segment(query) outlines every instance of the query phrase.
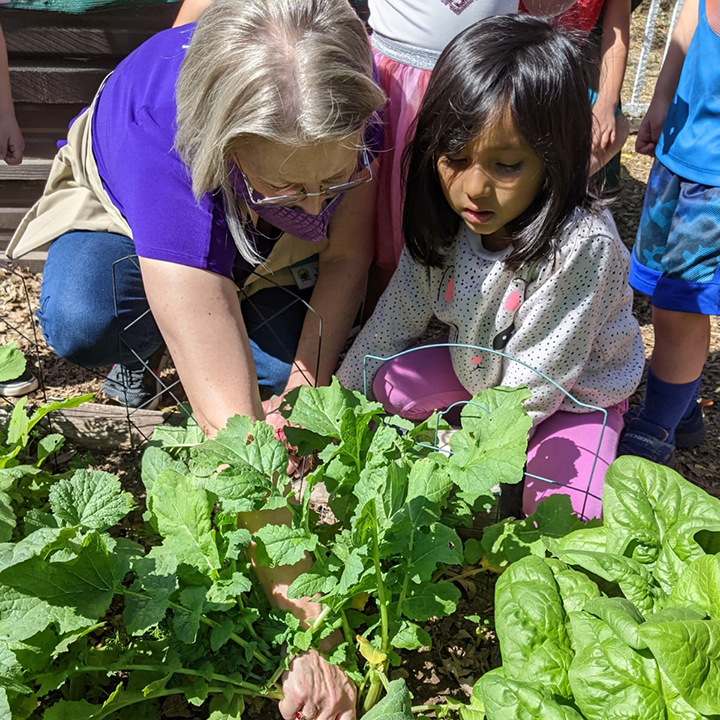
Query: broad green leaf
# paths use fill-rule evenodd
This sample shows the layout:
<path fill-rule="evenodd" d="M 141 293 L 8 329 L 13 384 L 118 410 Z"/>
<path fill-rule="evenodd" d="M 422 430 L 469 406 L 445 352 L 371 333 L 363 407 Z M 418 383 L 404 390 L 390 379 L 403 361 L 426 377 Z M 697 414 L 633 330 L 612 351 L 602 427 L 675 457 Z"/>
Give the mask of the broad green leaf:
<path fill-rule="evenodd" d="M 237 602 L 237 597 L 243 593 L 249 592 L 252 588 L 252 584 L 250 580 L 240 572 L 235 572 L 228 578 L 214 581 L 207 593 L 207 602 L 220 605 L 235 605 Z"/>
<path fill-rule="evenodd" d="M 41 528 L 15 543 L 6 543 L 0 544 L 0 572 L 12 566 L 38 556 L 46 556 L 53 551 L 67 546 L 77 533 L 77 528 Z"/>
<path fill-rule="evenodd" d="M 187 473 L 187 468 L 184 462 L 174 459 L 168 452 L 157 446 L 153 445 L 149 445 L 145 450 L 142 456 L 141 465 L 141 478 L 147 492 L 150 496 L 156 477 L 164 470 L 169 468 L 181 473 Z"/>
<path fill-rule="evenodd" d="M 478 682 L 488 720 L 529 720 L 537 718 L 539 720 L 583 720 L 583 716 L 572 707 L 566 704 L 560 704 L 541 682 L 530 683 L 509 679 L 498 673 L 492 672 L 484 675 Z"/>
<path fill-rule="evenodd" d="M 59 450 L 65 444 L 65 437 L 59 434 L 50 434 L 39 440 L 37 450 L 37 465 L 38 467 L 51 455 Z"/>
<path fill-rule="evenodd" d="M 4 543 L 11 539 L 15 527 L 17 523 L 15 512 L 11 498 L 6 492 L 0 492 L 0 543 Z"/>
<path fill-rule="evenodd" d="M 257 546 L 256 552 L 258 562 L 262 565 L 273 567 L 277 565 L 293 565 L 303 559 L 306 552 L 311 552 L 317 547 L 317 537 L 308 533 L 304 528 L 295 528 L 285 525 L 268 524 L 260 528 L 254 536 Z"/>
<path fill-rule="evenodd" d="M 6 689 L 4 687 L 0 687 L 0 718 L 6 718 L 9 720 L 12 716 L 9 702 Z"/>
<path fill-rule="evenodd" d="M 102 706 L 90 703 L 85 700 L 72 701 L 60 700 L 44 711 L 43 720 L 91 720 L 102 717 Z"/>
<path fill-rule="evenodd" d="M 215 465 L 226 464 L 232 467 L 248 465 L 270 479 L 275 479 L 281 483 L 285 483 L 288 455 L 284 445 L 276 439 L 274 429 L 265 422 L 253 422 L 249 417 L 237 415 L 228 419 L 226 427 L 220 430 L 214 440 L 205 442 L 196 449 L 197 458 L 211 462 Z"/>
<path fill-rule="evenodd" d="M 115 593 L 121 589 L 121 583 L 130 565 L 126 557 L 109 553 L 98 534 L 91 533 L 85 539 L 77 557 L 65 562 L 49 562 L 37 557 L 7 568 L 0 573 L 0 585 L 6 586 L 32 599 L 38 599 L 58 608 L 70 608 L 79 616 L 93 623 L 104 615 Z M 39 626 L 36 631 L 43 629 Z"/>
<path fill-rule="evenodd" d="M 566 562 L 573 565 L 578 565 L 588 571 L 593 573 L 610 582 L 618 584 L 626 598 L 635 605 L 643 616 L 647 616 L 653 613 L 660 605 L 664 597 L 662 592 L 645 566 L 640 563 L 629 558 L 608 553 L 577 551 L 563 552 L 559 556 Z"/>
<path fill-rule="evenodd" d="M 403 619 L 397 628 L 391 638 L 391 645 L 396 648 L 411 650 L 415 650 L 422 647 L 426 647 L 430 648 L 432 644 L 431 637 L 426 631 L 416 624 Z"/>
<path fill-rule="evenodd" d="M 4 382 L 18 378 L 22 375 L 26 367 L 26 359 L 23 353 L 17 349 L 17 343 L 13 341 L 4 345 L 0 345 L 0 382 Z"/>
<path fill-rule="evenodd" d="M 495 624 L 503 659 L 504 675 L 509 679 L 523 681 L 529 678 L 556 694 L 571 698 L 567 674 L 573 655 L 571 640 L 566 627 L 567 620 L 558 586 L 552 571 L 542 559 L 529 556 L 508 567 L 496 584 L 495 603 L 496 611 Z"/>
<path fill-rule="evenodd" d="M 191 644 L 195 642 L 205 601 L 206 588 L 190 586 L 181 591 L 178 604 L 173 606 L 173 627 L 175 635 L 180 642 Z"/>
<path fill-rule="evenodd" d="M 228 698 L 223 695 L 217 695 L 210 701 L 208 720 L 241 720 L 245 707 L 244 699 L 242 695 L 236 695 Z"/>
<path fill-rule="evenodd" d="M 378 536 L 382 538 L 386 530 L 391 527 L 393 517 L 402 507 L 406 497 L 408 480 L 406 470 L 401 461 L 390 461 L 386 464 L 381 466 L 365 466 L 361 472 L 359 480 L 353 490 L 353 494 L 358 500 L 356 516 L 360 515 L 368 503 L 372 502 L 375 506 L 375 514 Z"/>
<path fill-rule="evenodd" d="M 618 638 L 626 643 L 632 648 L 639 650 L 647 649 L 647 645 L 637 631 L 645 620 L 632 603 L 625 599 L 617 597 L 611 598 L 603 597 L 591 601 L 585 607 L 586 612 L 602 620 L 615 634 Z"/>
<path fill-rule="evenodd" d="M 443 617 L 451 614 L 455 611 L 461 595 L 460 591 L 450 582 L 441 581 L 436 583 L 424 583 L 419 586 L 413 586 L 402 607 L 402 612 L 409 620 L 425 621 L 433 617 Z"/>
<path fill-rule="evenodd" d="M 311 597 L 317 594 L 325 594 L 331 592 L 337 583 L 337 579 L 333 576 L 314 572 L 315 565 L 310 571 L 301 575 L 293 581 L 288 590 L 288 598 L 295 599 L 305 597 Z"/>
<path fill-rule="evenodd" d="M 216 495 L 223 511 L 229 513 L 250 512 L 262 509 L 268 496 L 274 489 L 272 481 L 261 472 L 248 465 L 236 465 L 213 474 L 205 480 L 205 489 Z"/>
<path fill-rule="evenodd" d="M 123 614 L 126 630 L 132 635 L 141 635 L 158 624 L 164 619 L 169 605 L 170 597 L 178 587 L 178 581 L 176 575 L 168 575 L 156 574 L 156 564 L 149 558 L 142 558 L 134 561 L 132 565 L 136 578 L 129 590 L 125 592 L 125 605 Z"/>
<path fill-rule="evenodd" d="M 395 680 L 390 682 L 386 696 L 363 716 L 363 720 L 413 720 L 413 715 L 411 709 L 411 701 L 409 693 L 404 680 Z"/>
<path fill-rule="evenodd" d="M 57 623 L 62 633 L 69 632 L 94 624 L 71 607 L 67 606 L 56 606 L 38 598 L 26 595 L 0 582 L 0 635 L 10 640 L 24 640 L 32 636 L 52 623 Z"/>
<path fill-rule="evenodd" d="M 638 632 L 649 647 L 658 663 L 685 701 L 698 712 L 704 715 L 720 715 L 720 620 L 687 620 L 676 622 L 649 622 L 642 625 Z"/>
<path fill-rule="evenodd" d="M 440 508 L 443 507 L 453 487 L 453 482 L 447 470 L 447 458 L 440 454 L 435 454 L 429 457 L 420 459 L 413 464 L 408 479 L 407 493 L 404 512 L 415 527 L 425 526 L 431 522 L 440 519 Z"/>
<path fill-rule="evenodd" d="M 680 578 L 667 600 L 667 605 L 673 607 L 684 607 L 693 606 L 699 608 L 709 617 L 713 619 L 720 619 L 720 555 L 707 555 L 699 558 L 692 562 Z"/>
<path fill-rule="evenodd" d="M 546 558 L 545 562 L 553 572 L 566 614 L 570 612 L 582 610 L 587 604 L 600 596 L 600 591 L 596 583 L 585 574 L 570 567 L 564 562 L 551 558 Z"/>
<path fill-rule="evenodd" d="M 211 503 L 206 490 L 197 489 L 187 476 L 168 468 L 157 476 L 150 495 L 152 506 L 158 529 L 164 538 L 163 546 L 165 552 L 174 554 L 179 562 L 193 566 L 205 574 L 210 574 L 220 567 L 219 554 L 211 530 Z"/>
<path fill-rule="evenodd" d="M 604 515 L 608 541 L 607 552 L 626 555 L 647 566 L 666 593 L 670 593 L 684 570 L 685 564 L 705 554 L 706 550 L 698 541 L 698 533 L 714 536 L 715 553 L 720 546 L 720 501 L 685 480 L 673 470 L 636 457 L 624 456 L 612 463 L 607 472 L 603 497 Z"/>
<path fill-rule="evenodd" d="M 407 549 L 407 571 L 412 581 L 416 583 L 430 580 L 438 564 L 449 565 L 461 565 L 463 560 L 462 542 L 455 531 L 439 523 L 432 523 L 425 533 L 421 531 L 412 534 L 412 543 Z"/>
<path fill-rule="evenodd" d="M 221 647 L 227 643 L 235 629 L 234 623 L 229 618 L 225 618 L 212 628 L 210 639 L 210 643 L 212 651 L 215 652 Z"/>
<path fill-rule="evenodd" d="M 473 397 L 471 403 L 464 407 L 461 415 L 462 429 L 451 437 L 451 447 L 454 453 L 449 460 L 449 470 L 454 481 L 461 489 L 466 500 L 472 504 L 480 496 L 490 494 L 492 488 L 501 483 L 515 484 L 522 479 L 526 458 L 528 435 L 532 422 L 521 404 L 531 396 L 526 387 L 508 388 L 502 386 L 482 391 Z"/>
<path fill-rule="evenodd" d="M 647 720 L 666 720 L 666 707 L 658 666 L 653 658 L 632 648 L 623 640 L 603 621 L 586 613 L 571 613 L 571 618 L 576 655 L 571 665 L 569 676 L 575 702 L 587 720 L 617 720 L 628 717 L 628 710 L 632 709 L 633 716 Z"/>
<path fill-rule="evenodd" d="M 77 470 L 71 479 L 58 481 L 50 490 L 49 499 L 53 513 L 62 526 L 79 526 L 86 529 L 105 530 L 119 522 L 133 507 L 132 495 L 122 491 L 119 479 L 115 476 L 99 470 Z"/>
<path fill-rule="evenodd" d="M 291 424 L 300 426 L 320 436 L 340 440 L 342 436 L 342 418 L 347 408 L 352 408 L 356 414 L 370 417 L 383 413 L 381 404 L 367 401 L 362 394 L 344 389 L 334 376 L 330 385 L 317 388 L 303 386 L 287 395 L 287 400 L 293 409 L 288 413 L 283 413 L 289 420 Z"/>

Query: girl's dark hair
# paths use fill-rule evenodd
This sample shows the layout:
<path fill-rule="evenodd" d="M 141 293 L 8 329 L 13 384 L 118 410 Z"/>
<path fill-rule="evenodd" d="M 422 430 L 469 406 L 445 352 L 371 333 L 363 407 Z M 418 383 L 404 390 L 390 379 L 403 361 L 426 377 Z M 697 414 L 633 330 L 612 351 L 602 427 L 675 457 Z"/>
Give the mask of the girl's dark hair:
<path fill-rule="evenodd" d="M 507 227 L 514 247 L 505 264 L 516 270 L 521 264 L 553 254 L 556 235 L 575 207 L 591 207 L 595 202 L 588 183 L 592 136 L 592 118 L 589 92 L 592 69 L 583 54 L 583 40 L 576 34 L 554 28 L 542 20 L 526 15 L 505 15 L 484 19 L 459 34 L 442 53 L 433 72 L 416 124 L 416 132 L 403 157 L 406 181 L 403 229 L 407 247 L 414 260 L 425 265 L 440 265 L 444 249 L 454 241 L 461 220 L 444 198 L 436 166 L 441 156 L 458 152 L 490 123 L 498 121 L 509 108 L 518 131 L 544 163 L 544 180 L 532 205 Z"/>

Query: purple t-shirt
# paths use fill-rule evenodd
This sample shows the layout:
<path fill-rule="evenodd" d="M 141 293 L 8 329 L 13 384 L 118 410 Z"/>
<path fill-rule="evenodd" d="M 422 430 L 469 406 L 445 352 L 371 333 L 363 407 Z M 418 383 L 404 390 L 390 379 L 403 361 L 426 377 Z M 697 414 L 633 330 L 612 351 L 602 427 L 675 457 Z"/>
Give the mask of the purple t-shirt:
<path fill-rule="evenodd" d="M 131 226 L 137 254 L 143 257 L 173 262 L 212 271 L 242 283 L 253 269 L 239 254 L 226 224 L 222 196 L 219 191 L 205 194 L 198 203 L 193 195 L 190 172 L 174 148 L 177 110 L 175 92 L 179 71 L 196 25 L 192 24 L 163 31 L 148 40 L 121 62 L 105 84 L 96 103 L 93 121 L 93 149 L 100 177 L 109 196 Z M 262 257 L 268 256 L 275 241 L 253 232 L 257 250 Z M 368 132 L 367 142 L 375 155 L 381 144 L 381 128 L 375 124 Z"/>

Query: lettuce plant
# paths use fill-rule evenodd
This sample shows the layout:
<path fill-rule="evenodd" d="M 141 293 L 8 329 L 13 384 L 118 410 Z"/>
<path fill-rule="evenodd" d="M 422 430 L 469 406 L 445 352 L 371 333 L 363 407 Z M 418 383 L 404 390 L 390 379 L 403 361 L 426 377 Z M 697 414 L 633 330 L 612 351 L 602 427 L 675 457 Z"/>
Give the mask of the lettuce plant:
<path fill-rule="evenodd" d="M 472 703 L 461 710 L 463 720 L 486 717 L 490 720 L 516 720 L 534 718 L 605 720 L 624 718 L 695 720 L 720 717 L 720 502 L 689 483 L 673 471 L 637 458 L 621 457 L 608 469 L 604 493 L 604 520 L 601 526 L 578 529 L 560 538 L 544 535 L 542 539 L 548 552 L 532 552 L 508 567 L 496 585 L 496 627 L 504 665 L 480 678 L 476 685 Z"/>

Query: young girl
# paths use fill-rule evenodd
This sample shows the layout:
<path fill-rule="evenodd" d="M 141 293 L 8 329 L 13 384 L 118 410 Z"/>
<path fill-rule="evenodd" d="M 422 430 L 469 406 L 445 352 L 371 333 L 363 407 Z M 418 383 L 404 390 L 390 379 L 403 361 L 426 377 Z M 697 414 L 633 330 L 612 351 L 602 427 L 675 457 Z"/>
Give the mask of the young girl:
<path fill-rule="evenodd" d="M 526 366 L 494 354 L 466 348 L 425 348 L 382 364 L 367 359 L 369 387 L 387 410 L 417 420 L 490 386 L 526 384 L 533 395 L 525 405 L 534 422 L 527 471 L 566 486 L 576 510 L 586 517 L 599 515 L 603 473 L 615 455 L 625 402 L 640 381 L 644 358 L 638 326 L 631 313 L 632 294 L 627 282 L 629 259 L 609 212 L 599 207 L 587 188 L 593 126 L 582 52 L 571 35 L 533 17 L 512 15 L 484 19 L 459 35 L 441 55 L 419 114 L 415 139 L 408 148 L 408 181 L 403 223 L 406 246 L 390 284 L 339 370 L 340 381 L 347 387 L 363 391 L 363 365 L 367 354 L 386 358 L 417 343 L 433 315 L 450 326 L 449 342 L 498 349 L 546 374 L 581 401 L 608 410 L 599 459 L 589 484 L 604 414 L 579 406 Z M 528 478 L 523 509 L 529 512 L 558 486 Z"/>

